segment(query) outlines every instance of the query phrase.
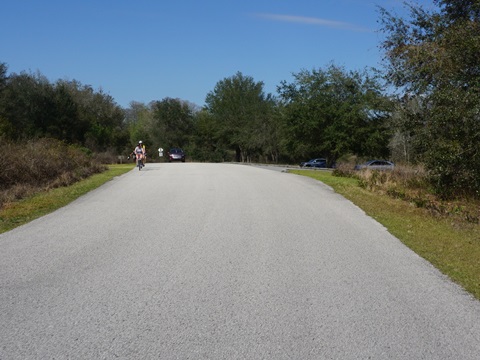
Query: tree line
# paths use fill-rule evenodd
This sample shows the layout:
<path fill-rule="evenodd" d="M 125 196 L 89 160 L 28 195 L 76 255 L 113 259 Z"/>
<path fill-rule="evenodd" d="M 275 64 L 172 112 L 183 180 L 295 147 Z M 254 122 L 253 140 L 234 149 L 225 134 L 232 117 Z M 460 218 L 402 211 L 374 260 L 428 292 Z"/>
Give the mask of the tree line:
<path fill-rule="evenodd" d="M 203 108 L 182 99 L 165 98 L 148 104 L 133 102 L 125 109 L 117 105 L 112 97 L 77 81 L 60 80 L 52 83 L 39 73 L 7 74 L 7 64 L 0 63 L 0 139 L 22 140 L 26 138 L 51 137 L 82 146 L 94 152 L 108 151 L 124 155 L 142 138 L 152 156 L 156 147 L 183 147 L 190 159 L 196 161 L 241 161 L 297 163 L 312 157 L 325 157 L 331 164 L 349 158 L 388 158 L 400 163 L 424 164 L 431 175 L 432 186 L 442 195 L 465 194 L 480 197 L 480 62 L 480 2 L 473 0 L 434 0 L 435 8 L 427 10 L 416 4 L 408 4 L 409 18 L 401 18 L 380 7 L 379 12 L 384 39 L 379 45 L 385 54 L 384 70 L 348 70 L 333 63 L 320 68 L 294 73 L 292 82 L 283 81 L 278 85 L 276 94 L 265 94 L 264 83 L 240 72 L 219 81 L 207 95 Z"/>
<path fill-rule="evenodd" d="M 71 144 L 79 144 L 95 152 L 101 152 L 110 149 L 120 152 L 128 138 L 128 130 L 124 123 L 124 110 L 116 104 L 113 98 L 102 91 L 96 91 L 90 86 L 84 85 L 77 81 L 59 80 L 53 83 L 40 73 L 15 73 L 7 75 L 8 66 L 0 62 L 0 138 L 17 141 L 35 138 L 47 137 L 63 140 Z"/>
<path fill-rule="evenodd" d="M 14 73 L 7 76 L 7 64 L 0 64 L 0 136 L 4 139 L 18 140 L 46 137 L 61 139 L 68 143 L 80 145 L 94 152 L 110 151 L 120 153 L 130 150 L 139 139 L 151 147 L 161 146 L 166 149 L 176 146 L 184 147 L 194 161 L 231 161 L 296 162 L 312 156 L 325 156 L 333 162 L 347 154 L 366 156 L 387 156 L 389 135 L 385 125 L 388 115 L 390 100 L 384 95 L 377 79 L 371 77 L 365 72 L 348 71 L 333 64 L 324 69 L 299 72 L 292 83 L 282 82 L 278 87 L 278 97 L 264 92 L 264 84 L 239 72 L 218 82 L 213 90 L 207 93 L 204 108 L 180 99 L 166 98 L 148 104 L 133 102 L 125 110 L 116 104 L 112 96 L 76 81 L 59 80 L 52 84 L 40 73 Z"/>

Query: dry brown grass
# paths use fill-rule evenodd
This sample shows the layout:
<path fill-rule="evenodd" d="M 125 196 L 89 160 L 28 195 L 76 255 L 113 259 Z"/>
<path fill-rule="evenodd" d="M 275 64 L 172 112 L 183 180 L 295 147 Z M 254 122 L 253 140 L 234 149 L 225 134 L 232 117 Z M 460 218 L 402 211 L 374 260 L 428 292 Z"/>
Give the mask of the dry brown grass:
<path fill-rule="evenodd" d="M 429 210 L 433 215 L 441 217 L 449 217 L 460 226 L 471 223 L 476 224 L 480 223 L 480 202 L 475 199 L 458 197 L 447 200 L 442 199 L 434 193 L 429 181 L 428 174 L 423 166 L 413 166 L 397 165 L 393 171 L 380 171 L 365 169 L 367 170 L 355 171 L 351 165 L 340 165 L 333 174 L 351 177 L 358 179 L 360 186 L 370 191 L 383 194 L 409 202 L 419 208 L 423 208 Z"/>
<path fill-rule="evenodd" d="M 76 147 L 70 146 L 60 141 L 51 139 L 29 140 L 24 143 L 13 143 L 4 141 L 0 142 L 0 153 L 4 154 L 0 159 L 0 208 L 6 204 L 29 196 L 39 191 L 70 185 L 93 174 L 104 171 L 106 167 L 94 161 L 85 152 Z"/>

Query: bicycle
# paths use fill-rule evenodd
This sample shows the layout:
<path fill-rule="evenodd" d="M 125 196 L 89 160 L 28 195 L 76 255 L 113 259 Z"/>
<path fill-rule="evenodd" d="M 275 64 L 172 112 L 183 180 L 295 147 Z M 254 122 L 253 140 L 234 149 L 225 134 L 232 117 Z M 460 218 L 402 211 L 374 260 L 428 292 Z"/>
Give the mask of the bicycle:
<path fill-rule="evenodd" d="M 137 166 L 139 170 L 140 171 L 144 165 L 143 163 L 141 154 L 137 154 L 137 163 L 136 167 Z"/>

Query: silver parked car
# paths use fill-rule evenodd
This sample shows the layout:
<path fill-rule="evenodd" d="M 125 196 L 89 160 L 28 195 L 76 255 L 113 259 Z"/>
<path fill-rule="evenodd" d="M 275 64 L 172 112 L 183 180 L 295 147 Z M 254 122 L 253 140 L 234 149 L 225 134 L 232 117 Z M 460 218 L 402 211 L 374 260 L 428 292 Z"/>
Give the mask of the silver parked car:
<path fill-rule="evenodd" d="M 393 162 L 388 161 L 384 160 L 371 160 L 367 162 L 366 163 L 357 165 L 355 166 L 355 170 L 369 169 L 374 170 L 393 170 L 395 166 Z"/>

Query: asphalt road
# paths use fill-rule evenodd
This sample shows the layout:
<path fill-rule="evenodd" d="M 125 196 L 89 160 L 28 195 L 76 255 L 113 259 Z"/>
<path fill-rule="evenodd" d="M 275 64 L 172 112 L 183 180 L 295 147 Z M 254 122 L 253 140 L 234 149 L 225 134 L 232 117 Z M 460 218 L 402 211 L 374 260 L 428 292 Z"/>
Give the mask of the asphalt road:
<path fill-rule="evenodd" d="M 141 171 L 135 170 L 110 182 L 58 211 L 0 236 L 0 359 L 385 359 L 480 359 L 480 303 L 443 276 L 428 263 L 405 247 L 374 220 L 326 186 L 311 179 L 278 171 L 232 164 L 149 164 Z"/>

